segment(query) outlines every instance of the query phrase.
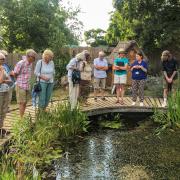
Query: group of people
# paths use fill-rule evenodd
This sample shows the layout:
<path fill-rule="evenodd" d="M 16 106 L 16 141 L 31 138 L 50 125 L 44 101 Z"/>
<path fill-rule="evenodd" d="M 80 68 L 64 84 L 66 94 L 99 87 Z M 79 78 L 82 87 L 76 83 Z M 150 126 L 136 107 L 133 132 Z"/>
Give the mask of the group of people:
<path fill-rule="evenodd" d="M 105 57 L 105 53 L 102 51 L 99 52 L 98 56 L 94 61 L 92 66 L 90 54 L 86 49 L 71 59 L 66 68 L 68 72 L 69 94 L 69 100 L 71 105 L 71 109 L 75 108 L 79 99 L 82 100 L 85 105 L 88 105 L 87 97 L 90 91 L 90 83 L 93 76 L 94 80 L 94 100 L 96 103 L 101 97 L 101 100 L 106 101 L 105 94 L 106 82 L 108 66 L 108 63 Z M 19 105 L 20 116 L 23 117 L 30 94 L 30 87 L 31 83 L 33 66 L 32 65 L 35 61 L 37 54 L 32 48 L 26 51 L 26 57 L 17 63 L 13 69 L 10 68 L 7 63 L 8 52 L 4 50 L 0 50 L 0 128 L 1 134 L 5 131 L 2 127 L 10 103 L 12 98 L 12 93 L 15 86 L 16 98 Z M 144 95 L 144 88 L 147 77 L 148 66 L 146 61 L 144 59 L 142 52 L 137 52 L 134 62 L 130 65 L 125 50 L 121 48 L 119 50 L 118 57 L 114 60 L 113 67 L 114 80 L 113 84 L 115 85 L 117 98 L 116 103 L 121 105 L 125 104 L 123 99 L 125 91 L 125 86 L 127 82 L 127 72 L 131 70 L 132 78 L 132 106 L 136 105 L 138 95 L 139 97 L 139 105 L 143 107 Z M 45 110 L 50 100 L 52 93 L 54 84 L 55 66 L 53 60 L 54 55 L 52 51 L 46 48 L 42 55 L 42 59 L 38 60 L 35 67 L 34 74 L 36 76 L 36 80 L 40 85 L 41 89 L 38 93 L 38 107 L 43 110 Z M 167 106 L 167 94 L 177 87 L 177 62 L 169 51 L 165 50 L 162 54 L 161 58 L 162 62 L 163 80 L 163 86 L 164 90 L 163 95 L 164 101 L 163 106 Z M 97 96 L 99 92 L 101 96 Z"/>
<path fill-rule="evenodd" d="M 88 51 L 83 51 L 75 56 L 69 63 L 66 67 L 68 71 L 69 93 L 69 98 L 71 105 L 72 110 L 77 105 L 78 99 L 82 99 L 85 95 L 88 96 L 88 84 L 90 84 L 92 76 L 94 79 L 94 101 L 97 101 L 100 97 L 103 101 L 107 101 L 104 95 L 106 84 L 107 73 L 108 67 L 108 63 L 105 57 L 105 53 L 102 51 L 99 52 L 98 58 L 94 59 L 92 67 L 90 64 L 90 55 Z M 146 60 L 145 60 L 142 52 L 137 52 L 134 62 L 130 64 L 125 51 L 123 48 L 119 48 L 118 57 L 114 59 L 113 68 L 114 79 L 113 81 L 114 87 L 115 85 L 117 99 L 115 103 L 122 105 L 125 103 L 123 99 L 125 91 L 125 86 L 127 83 L 127 72 L 131 70 L 132 86 L 132 106 L 137 105 L 137 98 L 139 95 L 139 106 L 144 106 L 144 90 L 145 84 L 147 77 L 148 65 Z M 163 103 L 163 107 L 167 106 L 167 99 L 168 93 L 177 88 L 177 76 L 178 72 L 177 61 L 175 60 L 170 52 L 166 50 L 162 52 L 161 61 L 162 59 L 163 83 L 163 90 L 164 88 L 163 97 L 164 101 Z M 80 75 L 80 80 L 76 82 L 73 82 L 73 71 L 79 71 Z M 85 97 L 85 105 L 88 104 Z M 101 96 L 97 96 L 99 91 Z"/>
<path fill-rule="evenodd" d="M 75 58 L 71 59 L 71 60 L 67 66 L 68 74 L 69 90 L 69 94 L 71 106 L 72 110 L 76 105 L 79 97 L 82 98 L 84 94 L 85 90 L 84 81 L 86 81 L 87 88 L 86 91 L 87 92 L 88 87 L 87 87 L 90 82 L 92 77 L 94 77 L 94 101 L 97 101 L 99 97 L 104 101 L 106 101 L 105 94 L 106 80 L 107 76 L 108 64 L 107 60 L 105 58 L 105 53 L 102 51 L 99 52 L 98 58 L 94 59 L 92 68 L 89 63 L 90 55 L 88 51 L 84 51 L 78 54 L 77 54 Z M 136 54 L 136 59 L 133 64 L 130 65 L 130 69 L 132 72 L 132 87 L 133 105 L 135 105 L 137 99 L 138 91 L 139 89 L 140 106 L 143 106 L 144 94 L 144 89 L 145 81 L 147 77 L 147 63 L 143 58 L 143 54 L 140 52 Z M 126 55 L 125 49 L 120 48 L 119 51 L 119 57 L 114 60 L 113 68 L 114 76 L 114 84 L 116 88 L 117 100 L 115 103 L 120 103 L 122 106 L 124 103 L 123 99 L 125 90 L 125 86 L 127 82 L 127 72 L 129 69 L 129 61 Z M 72 80 L 73 79 L 72 72 L 79 70 L 80 74 L 80 81 L 74 84 Z M 88 80 L 83 78 L 88 76 Z M 97 95 L 100 91 L 100 97 Z M 89 104 L 86 102 L 85 100 L 85 104 Z M 85 76 L 85 74 L 89 74 L 87 75 Z M 88 68 L 85 67 L 88 66 Z"/>
<path fill-rule="evenodd" d="M 33 64 L 37 57 L 37 53 L 32 49 L 26 50 L 26 55 L 24 59 L 19 61 L 15 66 L 14 69 L 10 69 L 7 63 L 7 52 L 3 50 L 0 51 L 0 135 L 4 134 L 3 123 L 10 103 L 12 98 L 12 92 L 15 85 L 17 103 L 19 104 L 20 117 L 23 117 L 26 107 L 28 101 L 30 96 L 31 83 L 33 72 L 32 73 L 33 68 Z M 53 59 L 54 55 L 52 51 L 46 48 L 42 55 L 42 59 L 38 60 L 35 67 L 34 74 L 41 87 L 41 91 L 38 94 L 39 101 L 38 102 L 38 107 L 44 111 L 48 105 L 52 92 L 54 83 L 54 79 L 55 69 Z"/>

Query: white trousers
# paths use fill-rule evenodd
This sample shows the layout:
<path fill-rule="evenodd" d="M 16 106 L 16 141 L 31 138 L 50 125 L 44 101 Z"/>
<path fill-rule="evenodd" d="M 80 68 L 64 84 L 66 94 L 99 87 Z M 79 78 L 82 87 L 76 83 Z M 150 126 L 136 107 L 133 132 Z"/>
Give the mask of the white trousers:
<path fill-rule="evenodd" d="M 77 84 L 73 85 L 73 83 L 70 77 L 68 78 L 69 86 L 69 99 L 71 106 L 71 110 L 75 108 L 77 104 L 77 102 L 79 95 L 79 84 Z"/>

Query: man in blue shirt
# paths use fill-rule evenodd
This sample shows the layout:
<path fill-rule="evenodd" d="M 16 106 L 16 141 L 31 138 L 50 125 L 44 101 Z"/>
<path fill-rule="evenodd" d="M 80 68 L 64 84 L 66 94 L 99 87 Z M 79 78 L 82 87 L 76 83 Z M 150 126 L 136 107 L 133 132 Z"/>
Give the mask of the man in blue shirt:
<path fill-rule="evenodd" d="M 127 74 L 128 64 L 129 60 L 125 57 L 125 50 L 121 48 L 119 50 L 119 57 L 114 60 L 113 71 L 114 69 L 114 83 L 116 87 L 117 100 L 116 103 L 120 103 L 122 105 L 124 104 L 123 100 L 125 89 L 124 91 L 124 87 L 127 82 Z M 121 96 L 121 101 L 120 99 Z"/>
<path fill-rule="evenodd" d="M 105 55 L 103 51 L 100 51 L 99 53 L 99 57 L 95 59 L 94 60 L 94 100 L 97 101 L 97 95 L 99 91 L 101 92 L 102 100 L 106 100 L 104 96 L 105 89 L 106 83 L 107 74 L 106 72 L 108 69 L 108 65 L 107 61 L 104 57 Z"/>

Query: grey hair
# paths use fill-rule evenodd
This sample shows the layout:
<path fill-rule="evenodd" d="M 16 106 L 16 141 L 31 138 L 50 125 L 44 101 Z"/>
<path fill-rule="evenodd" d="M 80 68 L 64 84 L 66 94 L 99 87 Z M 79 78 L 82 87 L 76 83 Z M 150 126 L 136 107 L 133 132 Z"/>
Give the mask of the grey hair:
<path fill-rule="evenodd" d="M 105 55 L 104 51 L 100 51 L 99 53 L 99 57 L 100 55 L 105 56 Z"/>
<path fill-rule="evenodd" d="M 82 51 L 80 54 L 79 52 L 76 56 L 77 59 L 80 60 L 85 60 L 85 55 Z"/>
<path fill-rule="evenodd" d="M 36 56 L 38 54 L 32 49 L 28 49 L 26 52 L 26 56 Z"/>

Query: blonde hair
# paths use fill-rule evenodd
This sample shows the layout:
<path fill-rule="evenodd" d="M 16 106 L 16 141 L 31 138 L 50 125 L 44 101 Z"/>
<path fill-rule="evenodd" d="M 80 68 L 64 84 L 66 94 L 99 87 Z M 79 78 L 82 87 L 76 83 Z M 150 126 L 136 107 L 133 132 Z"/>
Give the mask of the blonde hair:
<path fill-rule="evenodd" d="M 161 61 L 165 61 L 172 58 L 172 56 L 170 52 L 171 51 L 166 50 L 164 52 L 163 50 L 161 57 Z"/>
<path fill-rule="evenodd" d="M 46 56 L 50 56 L 52 59 L 54 57 L 54 53 L 49 49 L 47 49 L 43 52 L 42 56 L 43 60 Z"/>
<path fill-rule="evenodd" d="M 0 50 L 1 53 L 5 56 L 9 55 L 7 54 L 9 53 L 5 50 Z"/>
<path fill-rule="evenodd" d="M 0 53 L 0 58 L 5 59 L 5 55 L 1 52 Z"/>

